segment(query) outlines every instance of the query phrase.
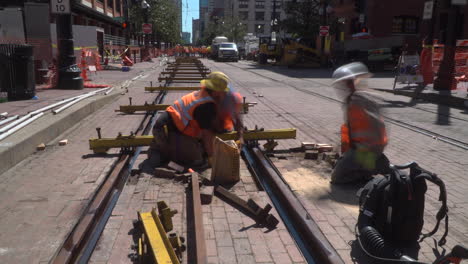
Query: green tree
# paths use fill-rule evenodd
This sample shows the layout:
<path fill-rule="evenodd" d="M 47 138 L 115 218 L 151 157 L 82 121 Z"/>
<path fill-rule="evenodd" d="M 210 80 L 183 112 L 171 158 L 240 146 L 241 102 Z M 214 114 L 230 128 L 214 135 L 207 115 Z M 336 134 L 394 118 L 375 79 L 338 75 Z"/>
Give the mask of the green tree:
<path fill-rule="evenodd" d="M 177 43 L 181 43 L 180 20 L 180 12 L 175 4 L 173 0 L 145 0 L 151 6 L 147 11 L 148 19 L 148 23 L 151 23 L 153 27 L 153 33 L 157 40 L 165 42 Z M 145 21 L 146 11 L 138 5 L 133 5 L 130 11 L 130 20 L 136 25 L 136 29 L 139 33 L 142 31 L 141 26 Z"/>
<path fill-rule="evenodd" d="M 220 19 L 215 17 L 207 23 L 207 25 L 202 42 L 202 43 L 206 45 L 210 45 L 213 39 L 217 36 L 225 36 L 231 41 L 236 43 L 243 40 L 243 37 L 246 35 L 247 31 L 246 25 L 241 23 L 241 21 L 236 17 L 229 18 L 225 19 Z"/>
<path fill-rule="evenodd" d="M 317 35 L 319 30 L 320 22 L 319 8 L 320 8 L 320 0 L 305 0 L 303 1 L 296 1 L 286 2 L 285 10 L 287 17 L 279 23 L 280 27 L 287 32 L 292 34 L 294 38 L 295 37 L 305 37 L 310 38 Z"/>
<path fill-rule="evenodd" d="M 240 21 L 238 17 L 233 17 L 224 21 L 224 25 L 223 29 L 224 31 L 224 35 L 231 41 L 237 43 L 243 40 L 243 37 L 246 35 L 247 31 L 247 26 Z"/>

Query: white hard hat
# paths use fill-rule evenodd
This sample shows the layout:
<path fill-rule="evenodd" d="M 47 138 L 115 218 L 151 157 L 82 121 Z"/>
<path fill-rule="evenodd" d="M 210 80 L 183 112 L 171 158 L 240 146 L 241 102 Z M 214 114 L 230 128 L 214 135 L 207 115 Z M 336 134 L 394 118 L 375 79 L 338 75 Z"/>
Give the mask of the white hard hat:
<path fill-rule="evenodd" d="M 334 84 L 341 81 L 351 79 L 355 79 L 358 77 L 367 78 L 372 76 L 367 67 L 363 63 L 359 62 L 352 62 L 354 63 L 347 64 L 340 67 L 336 69 L 333 73 L 332 78 L 334 79 L 333 84 Z"/>

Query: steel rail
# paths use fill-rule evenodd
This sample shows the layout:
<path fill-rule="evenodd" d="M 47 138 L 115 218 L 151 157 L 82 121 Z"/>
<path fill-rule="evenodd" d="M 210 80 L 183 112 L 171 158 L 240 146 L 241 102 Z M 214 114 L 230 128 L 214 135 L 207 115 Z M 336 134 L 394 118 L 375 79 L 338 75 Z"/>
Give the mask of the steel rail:
<path fill-rule="evenodd" d="M 242 154 L 247 162 L 248 167 L 256 174 L 262 186 L 269 196 L 288 230 L 297 244 L 304 257 L 308 263 L 333 264 L 343 264 L 343 261 L 324 235 L 320 229 L 284 180 L 279 172 L 267 157 L 263 153 L 258 146 L 247 145 L 242 150 Z"/>
<path fill-rule="evenodd" d="M 91 202 L 85 210 L 80 219 L 69 234 L 51 262 L 55 264 L 70 263 L 87 263 L 111 213 L 126 182 L 129 174 L 129 169 L 140 153 L 139 149 L 133 156 L 127 153 L 122 154 L 112 167 L 112 170 L 96 192 Z M 151 126 L 154 122 L 155 113 L 147 113 L 140 124 L 137 130 L 137 134 L 141 135 L 150 131 Z M 160 103 L 164 98 L 166 92 L 162 91 L 156 97 L 155 102 Z M 147 120 L 149 116 L 153 117 Z"/>
<path fill-rule="evenodd" d="M 197 264 L 203 264 L 207 263 L 207 255 L 205 238 L 204 231 L 203 218 L 201 200 L 199 185 L 199 174 L 190 169 L 188 170 L 192 173 L 191 178 L 190 190 L 191 190 L 192 201 L 191 208 L 190 212 L 192 217 L 192 232 L 194 232 L 194 238 L 195 246 L 194 244 L 195 249 L 193 253 L 195 254 L 194 258 L 192 261 Z"/>

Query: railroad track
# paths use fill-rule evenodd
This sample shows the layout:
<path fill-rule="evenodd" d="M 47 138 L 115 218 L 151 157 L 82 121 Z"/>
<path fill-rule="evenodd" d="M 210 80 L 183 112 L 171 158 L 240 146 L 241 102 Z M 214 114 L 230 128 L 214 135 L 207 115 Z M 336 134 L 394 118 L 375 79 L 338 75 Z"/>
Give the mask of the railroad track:
<path fill-rule="evenodd" d="M 266 192 L 294 240 L 308 263 L 338 264 L 343 262 L 329 242 L 323 235 L 320 230 L 284 180 L 280 173 L 258 145 L 258 142 L 247 142 L 242 151 L 242 155 L 251 171 L 262 187 Z M 90 258 L 123 188 L 128 180 L 131 168 L 141 151 L 141 146 L 131 151 L 123 151 L 111 170 L 109 174 L 96 193 L 84 213 L 52 260 L 53 264 L 72 263 L 87 263 Z M 157 116 L 157 112 L 150 112 L 145 115 L 136 131 L 136 135 L 146 135 L 150 132 Z M 154 100 L 155 105 L 162 103 L 167 91 L 160 91 Z M 171 82 L 166 82 L 164 87 L 170 86 Z M 196 252 L 199 257 L 203 253 Z M 196 251 L 200 249 L 195 245 Z M 196 263 L 203 263 L 201 260 Z"/>
<path fill-rule="evenodd" d="M 426 136 L 465 150 L 468 150 L 468 142 L 462 141 L 455 138 L 443 135 L 418 126 L 413 125 L 407 122 L 402 121 L 391 117 L 387 115 L 384 115 L 385 120 L 390 123 L 398 126 L 412 131 L 420 134 Z M 339 100 L 332 97 L 328 96 L 315 92 L 290 84 L 290 83 L 272 78 L 253 71 L 249 71 L 241 67 L 237 66 L 233 64 L 227 64 L 233 67 L 243 70 L 273 81 L 281 83 L 285 85 L 301 92 L 323 99 L 339 104 L 343 104 L 343 102 Z M 428 112 L 436 113 L 426 109 L 416 108 L 417 109 Z M 468 120 L 461 118 L 455 118 L 458 120 L 468 122 Z M 275 113 L 275 108 L 271 108 Z"/>
<path fill-rule="evenodd" d="M 68 263 L 87 263 L 93 252 L 95 247 L 111 213 L 130 174 L 130 170 L 141 151 L 141 146 L 132 151 L 122 151 L 118 159 L 112 167 L 110 172 L 97 191 L 80 219 L 68 236 L 55 256 L 51 263 L 57 264 Z M 151 131 L 151 129 L 157 116 L 155 111 L 146 113 L 135 132 L 136 135 L 148 135 Z M 168 91 L 160 91 L 154 99 L 154 103 L 158 104 L 162 103 Z M 164 86 L 169 86 L 171 82 L 167 82 Z"/>

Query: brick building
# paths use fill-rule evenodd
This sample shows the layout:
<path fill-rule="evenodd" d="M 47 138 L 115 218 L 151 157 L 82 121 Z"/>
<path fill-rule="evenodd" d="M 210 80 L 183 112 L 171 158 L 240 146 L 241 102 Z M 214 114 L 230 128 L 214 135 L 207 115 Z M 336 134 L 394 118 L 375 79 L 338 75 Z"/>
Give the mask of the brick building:
<path fill-rule="evenodd" d="M 422 19 L 425 0 L 395 0 L 391 1 L 371 0 L 334 0 L 330 3 L 333 7 L 333 16 L 340 18 L 345 22 L 342 26 L 342 30 L 345 34 L 345 39 L 350 39 L 352 35 L 364 31 L 368 31 L 373 37 L 403 36 L 406 42 L 411 46 L 418 47 L 421 40 L 428 34 L 429 26 L 429 22 Z M 436 8 L 434 16 L 435 20 L 434 34 L 434 38 L 441 38 L 444 34 L 444 28 L 447 23 L 447 7 L 440 3 Z M 460 7 L 460 20 L 457 24 L 459 33 L 457 38 L 462 39 L 468 38 L 468 19 L 464 19 L 464 15 L 468 10 L 468 6 Z"/>

